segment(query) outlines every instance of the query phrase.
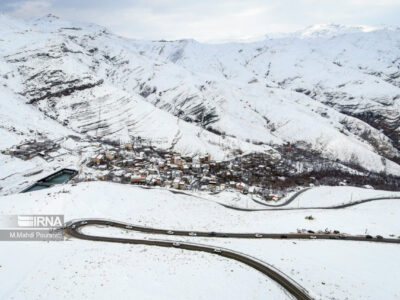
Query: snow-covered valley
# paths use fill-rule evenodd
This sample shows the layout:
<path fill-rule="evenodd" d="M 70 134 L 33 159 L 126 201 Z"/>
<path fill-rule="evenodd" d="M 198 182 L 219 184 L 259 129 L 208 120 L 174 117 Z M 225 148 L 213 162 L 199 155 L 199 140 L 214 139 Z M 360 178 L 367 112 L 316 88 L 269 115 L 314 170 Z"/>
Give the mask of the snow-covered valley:
<path fill-rule="evenodd" d="M 213 44 L 201 43 L 194 40 L 156 41 L 135 40 L 121 37 L 98 25 L 66 21 L 53 15 L 27 20 L 16 19 L 0 14 L 0 217 L 16 215 L 63 215 L 67 223 L 63 228 L 66 239 L 61 242 L 25 241 L 0 241 L 0 299 L 110 299 L 293 299 L 399 299 L 400 188 L 400 28 L 329 25 L 316 25 L 294 33 L 265 37 L 257 42 Z M 219 256 L 228 248 L 279 271 L 305 298 L 289 292 L 282 282 L 237 259 Z M 165 230 L 170 233 L 141 232 L 101 225 L 75 226 L 94 218 Z M 127 243 L 108 243 L 105 238 L 168 241 L 174 246 L 161 247 Z M 75 172 L 70 182 L 53 185 L 44 180 L 64 170 Z M 178 249 L 185 243 L 206 245 L 215 249 L 210 253 Z M 74 232 L 103 237 L 101 241 L 78 239 Z M 250 235 L 238 239 L 232 233 Z M 173 232 L 194 231 L 187 235 Z"/>
<path fill-rule="evenodd" d="M 9 115 L 9 111 L 18 104 L 27 103 L 77 134 L 83 134 L 116 140 L 129 140 L 131 136 L 150 138 L 163 147 L 171 147 L 184 154 L 209 153 L 216 159 L 232 158 L 234 150 L 239 149 L 245 152 L 262 151 L 272 146 L 289 143 L 319 151 L 324 157 L 354 163 L 372 171 L 400 174 L 399 159 L 399 105 L 400 31 L 395 28 L 378 28 L 368 32 L 363 28 L 350 28 L 337 26 L 315 27 L 291 35 L 250 43 L 202 44 L 192 40 L 168 41 L 144 41 L 125 39 L 115 35 L 100 26 L 67 22 L 51 15 L 30 21 L 17 21 L 2 15 L 1 62 L 1 91 L 4 99 L 1 111 L 8 119 L 2 118 L 2 132 L 13 126 L 22 133 L 29 129 L 43 131 L 38 119 L 43 118 L 39 112 L 28 124 L 8 120 L 13 117 L 20 119 L 19 115 Z M 55 133 L 58 126 L 46 130 L 47 134 Z"/>

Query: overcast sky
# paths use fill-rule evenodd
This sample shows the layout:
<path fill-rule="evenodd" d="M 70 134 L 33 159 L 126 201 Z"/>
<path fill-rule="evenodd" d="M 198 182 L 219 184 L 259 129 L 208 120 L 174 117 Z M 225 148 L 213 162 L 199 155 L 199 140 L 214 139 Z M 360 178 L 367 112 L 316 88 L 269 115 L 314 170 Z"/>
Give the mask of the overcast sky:
<path fill-rule="evenodd" d="M 263 36 L 265 33 L 294 31 L 313 24 L 335 23 L 349 25 L 359 24 L 368 25 L 400 25 L 400 0 L 263 0 L 134 0 L 7 0 L 0 0 L 0 11 L 21 18 L 28 18 L 40 16 L 52 13 L 64 19 L 91 22 L 107 27 L 112 31 L 123 36 L 140 39 L 169 39 L 192 38 L 201 41 L 218 41 L 234 39 L 245 39 Z"/>

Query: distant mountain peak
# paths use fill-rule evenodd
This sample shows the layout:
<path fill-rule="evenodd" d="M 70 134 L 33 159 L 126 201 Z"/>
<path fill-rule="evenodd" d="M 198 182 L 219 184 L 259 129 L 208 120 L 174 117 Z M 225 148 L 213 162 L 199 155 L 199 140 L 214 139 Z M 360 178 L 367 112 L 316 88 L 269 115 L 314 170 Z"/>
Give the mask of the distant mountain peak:
<path fill-rule="evenodd" d="M 297 36 L 298 35 L 305 38 L 312 37 L 332 37 L 344 34 L 361 33 L 370 32 L 382 29 L 385 27 L 377 27 L 362 25 L 345 25 L 337 24 L 331 23 L 333 24 L 317 24 L 307 27 L 304 29 L 297 32 Z"/>

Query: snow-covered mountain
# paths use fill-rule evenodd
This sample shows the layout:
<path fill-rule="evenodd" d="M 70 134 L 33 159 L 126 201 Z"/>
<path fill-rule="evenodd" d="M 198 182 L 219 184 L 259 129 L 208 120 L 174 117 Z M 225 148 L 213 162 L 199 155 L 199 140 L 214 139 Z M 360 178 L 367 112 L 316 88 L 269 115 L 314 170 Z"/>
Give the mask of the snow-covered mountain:
<path fill-rule="evenodd" d="M 39 19 L 23 21 L 1 15 L 0 20 L 0 116 L 1 147 L 8 147 L 38 131 L 52 138 L 68 134 L 87 135 L 116 140 L 127 140 L 136 135 L 153 140 L 155 144 L 187 154 L 210 153 L 216 160 L 231 157 L 239 149 L 244 152 L 263 151 L 288 143 L 294 144 L 307 150 L 318 150 L 322 156 L 345 163 L 352 163 L 374 171 L 400 175 L 400 28 L 347 27 L 336 25 L 319 25 L 291 34 L 250 43 L 205 44 L 190 40 L 166 41 L 142 41 L 122 38 L 97 25 L 72 23 L 50 15 Z"/>

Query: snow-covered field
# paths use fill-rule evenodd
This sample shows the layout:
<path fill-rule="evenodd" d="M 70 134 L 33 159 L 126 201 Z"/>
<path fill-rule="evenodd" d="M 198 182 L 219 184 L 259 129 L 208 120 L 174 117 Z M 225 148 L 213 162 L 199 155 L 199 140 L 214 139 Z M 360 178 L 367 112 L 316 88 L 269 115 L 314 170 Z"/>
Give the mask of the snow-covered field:
<path fill-rule="evenodd" d="M 89 242 L 76 240 L 62 242 L 45 243 L 35 242 L 26 242 L 3 243 L 1 248 L 0 291 L 0 299 L 165 299 L 264 299 L 270 297 L 274 299 L 286 299 L 286 294 L 276 284 L 253 269 L 230 260 L 211 255 L 174 249 Z"/>
<path fill-rule="evenodd" d="M 296 232 L 296 228 L 302 228 L 316 230 L 328 228 L 335 229 L 351 234 L 364 234 L 366 230 L 372 234 L 387 235 L 391 234 L 400 235 L 400 227 L 396 226 L 400 217 L 400 200 L 386 200 L 366 203 L 344 209 L 332 210 L 303 210 L 259 212 L 244 212 L 228 209 L 216 203 L 192 196 L 176 194 L 164 189 L 145 189 L 135 186 L 101 182 L 81 183 L 76 186 L 67 185 L 63 186 L 56 186 L 50 189 L 22 194 L 9 195 L 1 198 L 0 214 L 4 215 L 17 213 L 22 214 L 41 213 L 64 214 L 66 219 L 87 218 L 107 218 L 147 226 L 172 229 L 237 232 Z M 304 217 L 311 214 L 316 218 L 312 222 Z M 340 187 L 336 196 L 341 200 Z M 325 188 L 331 189 L 333 193 L 337 187 Z M 307 197 L 307 191 L 302 197 Z"/>
<path fill-rule="evenodd" d="M 206 298 L 255 299 L 267 298 L 284 299 L 289 298 L 275 283 L 257 272 L 235 262 L 208 254 L 188 253 L 183 250 L 127 245 L 110 245 L 100 242 L 81 241 L 72 238 L 63 242 L 2 242 L 0 278 L 2 298 L 48 297 L 52 298 L 123 297 L 133 297 L 143 299 L 202 299 Z M 212 201 L 208 201 L 198 197 L 176 194 L 160 189 L 143 189 L 139 187 L 101 182 L 79 183 L 75 186 L 65 185 L 30 193 L 5 196 L 0 198 L 0 214 L 64 214 L 66 220 L 85 218 L 104 218 L 157 228 L 236 232 L 295 232 L 298 227 L 316 230 L 328 228 L 354 234 L 380 234 L 387 237 L 391 234 L 400 235 L 400 200 L 392 200 L 372 202 L 339 210 L 319 210 L 311 211 L 316 220 L 308 221 L 303 218 L 311 212 L 299 210 L 291 211 L 243 212 L 225 208 Z M 398 286 L 400 253 L 395 245 L 342 241 L 315 241 L 245 240 L 184 237 L 168 237 L 168 239 L 184 240 L 229 248 L 254 256 L 273 265 L 297 281 L 319 299 L 397 299 L 400 294 Z M 307 203 L 307 193 L 311 194 L 310 203 L 316 198 L 330 196 L 329 204 L 342 202 L 342 195 L 352 194 L 356 197 L 372 197 L 385 192 L 338 187 L 320 187 L 300 195 L 302 203 Z M 129 233 L 116 229 L 93 227 L 83 230 L 100 235 L 167 239 L 163 236 Z"/>

